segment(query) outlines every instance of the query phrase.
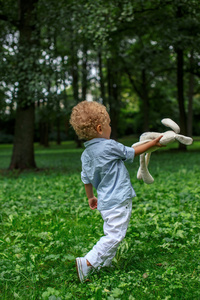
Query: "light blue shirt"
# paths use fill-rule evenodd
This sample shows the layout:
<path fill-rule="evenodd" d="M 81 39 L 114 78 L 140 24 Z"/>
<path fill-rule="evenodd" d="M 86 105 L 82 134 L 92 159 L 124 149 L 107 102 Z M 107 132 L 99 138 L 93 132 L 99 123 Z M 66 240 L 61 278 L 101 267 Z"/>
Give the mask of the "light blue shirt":
<path fill-rule="evenodd" d="M 81 159 L 82 163 L 82 167 L 81 178 L 84 184 L 88 184 L 90 183 L 94 186 L 97 191 L 98 203 L 97 208 L 99 211 L 103 210 L 107 210 L 119 205 L 126 200 L 135 196 L 136 195 L 131 183 L 129 174 L 123 162 L 133 162 L 135 154 L 135 150 L 131 147 L 127 147 L 111 139 L 95 138 L 91 140 L 84 143 L 86 148 L 82 154 Z"/>

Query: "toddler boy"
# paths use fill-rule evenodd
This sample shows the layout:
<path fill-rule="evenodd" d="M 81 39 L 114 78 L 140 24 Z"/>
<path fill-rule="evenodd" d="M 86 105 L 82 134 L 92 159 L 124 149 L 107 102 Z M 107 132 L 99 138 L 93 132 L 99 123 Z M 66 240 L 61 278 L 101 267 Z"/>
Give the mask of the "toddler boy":
<path fill-rule="evenodd" d="M 156 146 L 162 147 L 159 141 L 162 136 L 156 139 L 134 148 L 125 146 L 109 138 L 111 134 L 110 118 L 104 106 L 96 102 L 82 101 L 73 108 L 70 121 L 71 124 L 79 138 L 87 140 L 84 144 L 86 148 L 81 156 L 82 166 L 81 178 L 85 186 L 86 193 L 89 203 L 90 208 L 99 210 L 104 221 L 103 229 L 104 235 L 91 250 L 87 253 L 85 257 L 80 257 L 76 258 L 76 264 L 78 276 L 81 282 L 85 280 L 93 268 L 100 268 L 106 266 L 110 266 L 119 245 L 125 236 L 131 215 L 132 205 L 132 198 L 136 195 L 131 183 L 129 174 L 123 162 L 133 162 L 134 157 L 145 152 L 150 148 Z M 98 199 L 94 196 L 93 187 L 97 190 L 97 195 Z"/>

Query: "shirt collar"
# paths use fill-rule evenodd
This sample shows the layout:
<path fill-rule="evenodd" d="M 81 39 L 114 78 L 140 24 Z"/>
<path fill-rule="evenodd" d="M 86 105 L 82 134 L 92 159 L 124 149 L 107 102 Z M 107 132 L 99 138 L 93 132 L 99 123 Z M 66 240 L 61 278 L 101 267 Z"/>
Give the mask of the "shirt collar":
<path fill-rule="evenodd" d="M 94 138 L 84 143 L 84 145 L 86 148 L 91 145 L 97 143 L 101 142 L 107 139 L 103 138 Z"/>

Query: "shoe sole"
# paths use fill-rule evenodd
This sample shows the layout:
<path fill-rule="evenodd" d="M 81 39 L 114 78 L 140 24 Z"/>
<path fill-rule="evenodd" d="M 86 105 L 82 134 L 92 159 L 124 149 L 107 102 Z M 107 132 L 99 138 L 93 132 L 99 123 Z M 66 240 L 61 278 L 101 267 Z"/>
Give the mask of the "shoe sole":
<path fill-rule="evenodd" d="M 82 269 L 81 259 L 80 258 L 76 258 L 76 264 L 77 274 L 80 281 L 81 282 L 85 281 L 84 280 L 84 277 Z"/>

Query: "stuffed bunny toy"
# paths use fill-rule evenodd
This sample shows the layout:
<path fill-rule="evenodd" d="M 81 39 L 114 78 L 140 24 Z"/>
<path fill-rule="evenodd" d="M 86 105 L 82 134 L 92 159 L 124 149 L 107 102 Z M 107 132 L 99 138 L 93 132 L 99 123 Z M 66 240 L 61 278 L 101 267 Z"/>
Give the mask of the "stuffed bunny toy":
<path fill-rule="evenodd" d="M 150 141 L 162 135 L 162 137 L 159 141 L 161 145 L 165 145 L 165 146 L 175 141 L 176 140 L 183 144 L 187 145 L 191 145 L 193 141 L 193 139 L 189 137 L 182 135 L 179 134 L 180 130 L 179 126 L 173 121 L 169 118 L 161 119 L 161 123 L 167 127 L 171 128 L 173 130 L 171 131 L 167 131 L 163 133 L 152 132 L 148 132 L 144 133 L 140 136 L 140 141 L 136 143 L 133 144 L 132 147 L 140 145 Z M 140 166 L 137 173 L 137 178 L 139 179 L 143 179 L 144 183 L 150 184 L 154 182 L 154 180 L 151 174 L 149 173 L 148 166 L 151 154 L 151 152 L 156 151 L 159 147 L 156 146 L 148 150 L 147 152 L 140 155 Z"/>

